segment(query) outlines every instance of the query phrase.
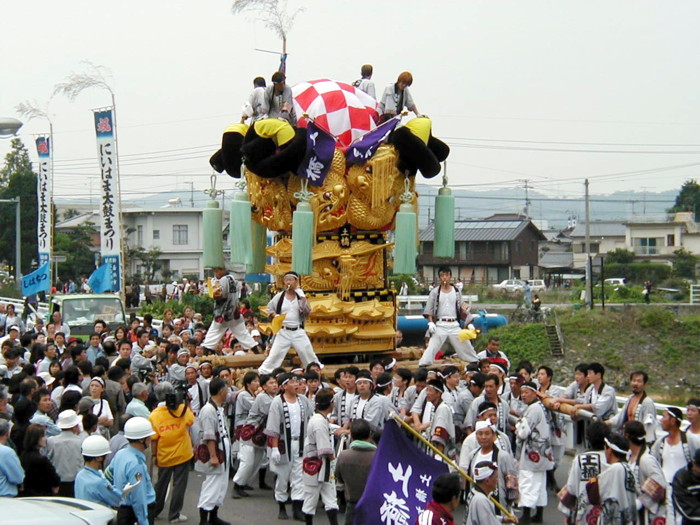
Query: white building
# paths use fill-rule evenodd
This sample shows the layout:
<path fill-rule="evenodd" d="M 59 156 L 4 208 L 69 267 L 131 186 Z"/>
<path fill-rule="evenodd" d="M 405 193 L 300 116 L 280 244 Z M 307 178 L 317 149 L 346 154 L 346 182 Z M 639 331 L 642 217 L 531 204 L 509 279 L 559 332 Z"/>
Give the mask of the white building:
<path fill-rule="evenodd" d="M 629 249 L 626 243 L 626 226 L 622 222 L 616 221 L 592 221 L 589 228 L 590 248 L 591 255 L 605 254 L 619 248 Z M 586 252 L 585 239 L 586 223 L 578 223 L 569 236 L 572 240 L 573 262 L 573 268 L 581 269 L 586 267 Z"/>
<path fill-rule="evenodd" d="M 674 214 L 670 220 L 659 222 L 626 222 L 626 245 L 638 258 L 670 263 L 672 259 L 673 252 L 681 247 L 695 254 L 700 254 L 700 225 L 694 221 L 693 212 L 680 212 Z"/>
<path fill-rule="evenodd" d="M 161 252 L 159 259 L 162 268 L 156 274 L 157 280 L 163 271 L 170 271 L 172 278 L 179 279 L 186 275 L 204 278 L 203 257 L 203 208 L 166 208 L 146 210 L 138 208 L 127 208 L 122 211 L 123 229 L 125 233 L 125 248 L 142 248 L 147 251 L 155 249 Z M 69 229 L 87 222 L 93 222 L 99 230 L 99 213 L 95 211 L 74 217 L 55 226 L 56 230 Z M 144 273 L 143 263 L 139 260 L 130 260 L 125 270 L 126 274 Z M 224 230 L 228 228 L 228 210 L 224 210 Z M 99 233 L 94 240 L 94 250 L 99 252 Z M 225 244 L 224 249 L 229 249 Z"/>

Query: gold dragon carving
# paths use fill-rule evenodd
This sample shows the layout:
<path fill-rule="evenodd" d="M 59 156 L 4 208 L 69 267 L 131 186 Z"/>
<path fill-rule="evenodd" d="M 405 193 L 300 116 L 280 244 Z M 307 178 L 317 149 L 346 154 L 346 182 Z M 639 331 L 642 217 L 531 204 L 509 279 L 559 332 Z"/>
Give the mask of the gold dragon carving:
<path fill-rule="evenodd" d="M 399 197 L 404 190 L 404 177 L 396 167 L 397 157 L 396 151 L 393 146 L 381 145 L 371 159 L 365 165 L 353 165 L 349 168 L 347 178 L 350 194 L 348 206 L 348 222 L 360 230 L 380 230 L 390 225 L 400 204 Z M 413 181 L 411 181 L 411 190 L 413 190 Z"/>
<path fill-rule="evenodd" d="M 341 150 L 335 149 L 331 168 L 324 181 L 323 185 L 319 187 L 308 185 L 308 190 L 315 195 L 309 201 L 315 215 L 316 232 L 319 233 L 339 228 L 347 223 L 348 188 L 345 173 L 346 167 L 345 156 Z M 288 185 L 288 195 L 292 198 L 292 203 L 295 207 L 299 201 L 293 195 L 301 189 L 301 177 L 290 177 Z"/>

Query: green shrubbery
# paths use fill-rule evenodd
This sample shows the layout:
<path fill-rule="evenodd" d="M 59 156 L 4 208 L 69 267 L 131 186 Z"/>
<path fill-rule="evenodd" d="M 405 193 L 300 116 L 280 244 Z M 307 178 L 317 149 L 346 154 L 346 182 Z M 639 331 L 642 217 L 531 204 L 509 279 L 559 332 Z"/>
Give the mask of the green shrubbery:
<path fill-rule="evenodd" d="M 172 309 L 176 317 L 182 315 L 186 307 L 189 306 L 193 308 L 195 312 L 202 314 L 204 324 L 210 324 L 213 318 L 213 313 L 214 301 L 207 295 L 193 295 L 189 294 L 183 296 L 182 301 L 172 300 L 164 302 L 159 300 L 153 301 L 151 305 L 142 303 L 139 315 L 143 315 L 149 312 L 155 319 L 162 319 L 163 313 L 166 309 Z M 257 292 L 249 295 L 247 297 L 253 311 L 260 317 L 259 306 L 265 306 L 269 301 L 269 295 L 265 292 Z"/>
<path fill-rule="evenodd" d="M 605 264 L 605 274 L 610 277 L 623 277 L 634 283 L 641 284 L 648 280 L 654 283 L 658 283 L 670 277 L 672 272 L 672 268 L 665 264 L 646 262 L 619 264 L 621 263 Z"/>

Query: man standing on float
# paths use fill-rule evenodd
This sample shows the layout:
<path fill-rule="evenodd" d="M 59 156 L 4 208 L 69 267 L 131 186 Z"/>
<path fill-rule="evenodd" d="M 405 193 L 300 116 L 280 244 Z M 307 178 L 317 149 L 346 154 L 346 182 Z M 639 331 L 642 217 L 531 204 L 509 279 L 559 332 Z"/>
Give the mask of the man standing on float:
<path fill-rule="evenodd" d="M 304 329 L 304 321 L 311 311 L 310 305 L 303 291 L 299 286 L 300 279 L 296 272 L 290 271 L 285 274 L 283 278 L 285 289 L 274 296 L 267 306 L 268 313 L 272 319 L 278 315 L 285 315 L 282 325 L 275 336 L 268 356 L 258 370 L 259 374 L 269 374 L 280 366 L 290 348 L 294 348 L 300 358 L 303 368 L 312 362 L 321 363 L 315 354 L 309 338 Z"/>
<path fill-rule="evenodd" d="M 223 266 L 212 267 L 214 275 L 212 280 L 213 296 L 215 303 L 213 314 L 215 318 L 207 331 L 205 339 L 202 344 L 206 353 L 214 353 L 216 348 L 228 328 L 232 332 L 237 341 L 241 343 L 245 349 L 251 349 L 258 345 L 246 328 L 244 320 L 238 308 L 238 303 L 240 291 L 235 279 Z"/>
<path fill-rule="evenodd" d="M 419 362 L 419 366 L 428 366 L 434 363 L 436 353 L 440 350 L 447 339 L 459 358 L 470 363 L 478 361 L 477 356 L 469 340 L 461 341 L 458 336 L 460 329 L 460 319 L 469 324 L 473 318 L 461 294 L 451 282 L 452 274 L 450 267 L 440 267 L 438 273 L 441 284 L 432 289 L 429 295 L 423 316 L 428 319 L 428 331 L 431 337 L 428 345 Z"/>

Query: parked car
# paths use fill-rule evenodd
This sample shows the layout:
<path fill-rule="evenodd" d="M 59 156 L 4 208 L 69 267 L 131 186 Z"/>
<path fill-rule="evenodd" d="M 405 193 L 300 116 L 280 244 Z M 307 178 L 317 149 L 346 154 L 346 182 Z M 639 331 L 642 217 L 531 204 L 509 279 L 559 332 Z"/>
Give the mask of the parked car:
<path fill-rule="evenodd" d="M 492 289 L 505 293 L 509 293 L 522 292 L 524 289 L 525 282 L 521 280 L 517 279 L 509 279 L 503 281 L 500 283 L 491 285 Z"/>
<path fill-rule="evenodd" d="M 532 294 L 537 294 L 542 293 L 546 291 L 547 287 L 544 280 L 540 279 L 532 279 L 527 281 L 531 288 Z"/>
<path fill-rule="evenodd" d="M 605 287 L 615 288 L 623 287 L 627 286 L 627 279 L 623 278 L 606 278 L 604 282 Z M 598 282 L 595 286 L 600 287 L 602 283 Z"/>
<path fill-rule="evenodd" d="M 107 525 L 116 521 L 116 511 L 96 503 L 73 498 L 51 497 L 38 497 L 34 498 L 0 498 L 0 515 L 11 521 L 2 521 L 18 525 Z"/>
<path fill-rule="evenodd" d="M 615 286 L 613 287 L 626 286 L 628 281 L 624 278 L 609 278 L 604 280 L 605 286 Z"/>

